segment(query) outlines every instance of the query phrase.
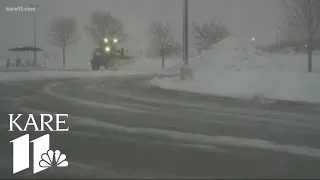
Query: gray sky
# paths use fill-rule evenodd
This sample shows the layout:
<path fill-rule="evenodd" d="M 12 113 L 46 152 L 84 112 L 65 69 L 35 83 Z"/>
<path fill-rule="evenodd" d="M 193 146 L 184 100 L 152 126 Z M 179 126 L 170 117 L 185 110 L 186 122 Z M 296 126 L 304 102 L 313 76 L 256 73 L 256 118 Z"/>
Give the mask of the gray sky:
<path fill-rule="evenodd" d="M 37 12 L 37 38 L 38 45 L 44 48 L 46 52 L 56 55 L 60 62 L 60 50 L 50 45 L 47 36 L 49 23 L 52 18 L 62 16 L 72 16 L 77 18 L 78 22 L 79 32 L 81 35 L 81 39 L 78 44 L 71 46 L 67 52 L 67 65 L 74 64 L 87 65 L 92 46 L 92 42 L 88 34 L 84 31 L 84 27 L 89 24 L 90 13 L 96 10 L 106 10 L 122 20 L 129 35 L 128 44 L 129 48 L 139 48 L 147 45 L 147 28 L 151 21 L 158 20 L 167 21 L 173 25 L 175 38 L 180 40 L 182 36 L 182 0 L 1 0 L 0 5 L 3 9 L 0 13 L 0 38 L 1 42 L 0 47 L 0 60 L 9 56 L 14 57 L 14 54 L 7 51 L 8 47 L 13 47 L 17 45 L 33 45 L 33 19 L 32 12 L 5 12 L 5 5 L 16 6 L 21 6 L 33 3 L 38 3 L 40 7 Z M 255 35 L 258 44 L 267 44 L 275 41 L 276 27 L 280 17 L 279 8 L 280 0 L 190 0 L 189 6 L 190 10 L 190 21 L 210 21 L 211 19 L 220 20 L 226 25 L 233 36 L 246 40 Z"/>

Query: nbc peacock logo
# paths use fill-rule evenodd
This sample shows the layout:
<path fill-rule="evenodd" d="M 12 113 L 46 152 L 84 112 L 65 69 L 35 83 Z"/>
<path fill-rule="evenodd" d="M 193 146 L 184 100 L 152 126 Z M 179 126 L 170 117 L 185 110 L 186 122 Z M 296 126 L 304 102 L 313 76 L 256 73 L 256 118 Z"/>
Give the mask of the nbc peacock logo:
<path fill-rule="evenodd" d="M 41 160 L 39 162 L 39 166 L 43 168 L 58 167 L 67 167 L 68 165 L 68 161 L 66 160 L 67 158 L 65 154 L 63 154 L 58 150 L 52 151 L 54 150 L 48 150 L 47 152 L 42 154 L 41 156 Z"/>
<path fill-rule="evenodd" d="M 33 170 L 33 174 L 35 174 L 45 170 L 51 167 L 67 167 L 68 165 L 67 156 L 60 151 L 55 149 L 51 148 L 50 143 L 50 134 L 46 134 L 32 140 L 30 138 L 30 134 L 25 134 L 9 142 L 12 143 L 13 161 L 13 174 L 15 174 L 30 168 L 32 166 Z M 22 114 L 9 114 L 10 123 L 10 127 L 9 132 L 14 131 L 20 131 L 25 132 L 30 131 L 41 132 L 48 131 L 62 132 L 69 131 L 69 126 L 63 128 L 63 125 L 66 125 L 66 120 L 61 118 L 68 118 L 68 114 L 57 114 L 53 115 L 49 114 L 40 114 L 40 120 L 36 122 L 36 116 L 32 114 L 28 114 L 27 118 L 29 118 L 25 124 L 24 128 L 17 122 L 20 118 L 25 116 Z M 55 119 L 55 123 L 51 122 Z M 38 125 L 37 122 L 42 122 Z M 32 130 L 27 128 L 32 127 Z M 34 151 L 31 154 L 30 151 Z"/>
<path fill-rule="evenodd" d="M 51 135 L 47 134 L 42 136 L 31 141 L 33 145 L 33 174 L 35 174 L 51 167 L 67 167 L 68 165 L 67 156 L 58 150 L 54 151 L 50 149 L 50 136 Z M 29 154 L 30 150 L 29 144 L 30 144 L 29 138 L 29 134 L 27 134 L 22 136 L 11 141 L 13 144 L 13 174 L 15 174 L 29 168 L 30 166 L 29 162 L 30 158 Z"/>

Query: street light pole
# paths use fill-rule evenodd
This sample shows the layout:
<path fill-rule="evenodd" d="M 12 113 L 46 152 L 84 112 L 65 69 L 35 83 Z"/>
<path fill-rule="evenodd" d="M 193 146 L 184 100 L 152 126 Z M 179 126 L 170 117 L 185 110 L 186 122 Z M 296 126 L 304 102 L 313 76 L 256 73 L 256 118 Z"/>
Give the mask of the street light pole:
<path fill-rule="evenodd" d="M 193 75 L 192 74 L 192 70 L 189 66 L 189 54 L 188 33 L 188 0 L 183 0 L 183 58 L 184 64 L 180 71 L 180 78 L 181 80 L 185 80 L 186 78 L 191 79 Z"/>
<path fill-rule="evenodd" d="M 37 28 L 36 23 L 36 12 L 39 6 L 38 4 L 32 4 L 31 6 L 35 8 L 36 11 L 34 12 L 33 17 L 33 27 L 34 25 L 33 29 L 34 45 L 34 59 L 33 64 L 36 68 L 37 62 L 37 49 L 36 51 L 37 45 L 37 39 L 36 34 L 37 36 L 36 26 Z"/>
<path fill-rule="evenodd" d="M 37 62 L 37 53 L 36 49 L 37 45 L 36 32 L 36 15 L 34 12 L 34 49 L 35 47 L 34 52 L 34 62 L 33 63 L 36 68 Z"/>
<path fill-rule="evenodd" d="M 188 55 L 189 57 L 188 52 L 188 0 L 184 0 L 183 15 L 183 58 L 185 65 L 188 65 L 189 61 L 188 63 Z"/>

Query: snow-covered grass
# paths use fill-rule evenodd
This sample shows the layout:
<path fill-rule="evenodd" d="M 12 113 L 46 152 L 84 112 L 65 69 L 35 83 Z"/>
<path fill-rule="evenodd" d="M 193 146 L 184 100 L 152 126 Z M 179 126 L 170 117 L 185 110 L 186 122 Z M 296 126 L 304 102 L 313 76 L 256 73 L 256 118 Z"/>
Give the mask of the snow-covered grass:
<path fill-rule="evenodd" d="M 137 74 L 134 72 L 129 72 L 131 71 L 123 72 L 125 71 L 120 72 L 104 71 L 57 71 L 51 70 L 53 71 L 36 71 L 16 72 L 0 72 L 0 82 L 17 81 L 34 80 L 38 80 L 52 78 L 57 78 L 61 79 L 66 78 L 90 78 L 96 77 L 117 76 L 124 76 Z"/>
<path fill-rule="evenodd" d="M 81 69 L 72 69 L 45 68 L 47 69 L 41 68 L 0 68 L 0 82 L 7 81 L 14 81 L 35 80 L 51 78 L 78 78 L 95 77 L 118 76 L 139 75 L 146 74 L 161 73 L 170 72 L 170 68 L 177 64 L 181 64 L 181 59 L 167 59 L 165 63 L 166 68 L 163 71 L 161 64 L 161 59 L 149 59 L 141 58 L 117 68 L 117 70 L 111 70 L 105 71 L 102 67 L 102 71 L 91 71 L 90 67 Z"/>
<path fill-rule="evenodd" d="M 245 44 L 240 42 L 233 38 L 228 38 L 218 44 L 212 49 L 203 53 L 189 62 L 194 71 L 194 76 L 193 80 L 185 81 L 180 81 L 178 77 L 172 78 L 152 79 L 151 84 L 162 88 L 210 94 L 216 95 L 243 98 L 262 98 L 312 102 L 320 102 L 320 56 L 318 52 L 314 53 L 313 63 L 314 73 L 307 73 L 307 56 L 304 54 L 293 55 L 277 54 L 267 54 L 255 49 L 251 44 Z"/>
<path fill-rule="evenodd" d="M 33 67 L 10 67 L 8 68 L 4 67 L 0 67 L 0 72 L 20 72 L 37 71 L 89 71 L 90 69 L 90 67 L 86 68 L 45 68 L 39 67 L 35 68 Z"/>

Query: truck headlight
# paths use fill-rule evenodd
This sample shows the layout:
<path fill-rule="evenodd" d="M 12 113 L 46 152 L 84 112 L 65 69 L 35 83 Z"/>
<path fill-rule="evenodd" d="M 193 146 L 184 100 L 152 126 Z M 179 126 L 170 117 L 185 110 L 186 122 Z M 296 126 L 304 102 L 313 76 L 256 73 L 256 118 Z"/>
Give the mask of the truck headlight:
<path fill-rule="evenodd" d="M 105 49 L 106 52 L 110 52 L 110 50 L 111 50 L 109 46 L 108 45 Z"/>
<path fill-rule="evenodd" d="M 116 38 L 112 40 L 114 41 L 112 42 L 117 43 L 118 41 L 118 39 Z"/>

